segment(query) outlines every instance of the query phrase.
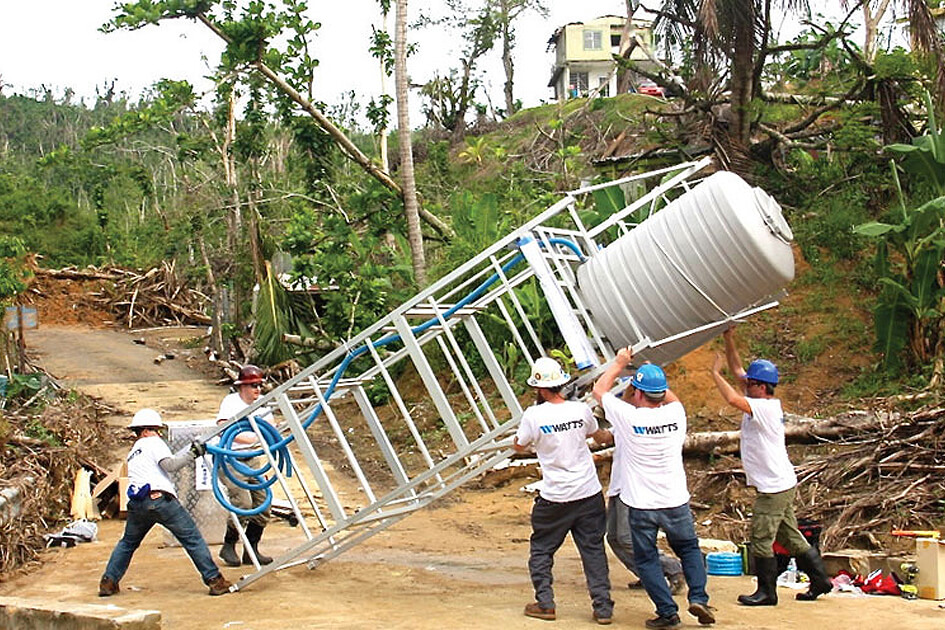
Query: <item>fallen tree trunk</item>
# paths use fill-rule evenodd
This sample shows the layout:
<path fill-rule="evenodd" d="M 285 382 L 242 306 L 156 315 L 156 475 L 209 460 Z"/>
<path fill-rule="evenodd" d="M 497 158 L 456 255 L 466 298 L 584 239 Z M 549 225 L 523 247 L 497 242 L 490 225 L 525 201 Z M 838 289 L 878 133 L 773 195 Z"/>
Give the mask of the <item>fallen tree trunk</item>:
<path fill-rule="evenodd" d="M 786 414 L 785 431 L 785 439 L 787 443 L 814 443 L 831 440 L 872 428 L 882 429 L 896 416 L 885 413 L 861 412 L 851 412 L 824 419 L 816 419 Z M 684 446 L 684 454 L 734 453 L 738 451 L 740 440 L 740 431 L 724 431 L 720 432 L 704 432 L 692 433 L 687 436 Z"/>
<path fill-rule="evenodd" d="M 122 278 L 124 275 L 107 270 L 98 270 L 94 268 L 83 270 L 68 267 L 58 270 L 38 268 L 34 270 L 35 275 L 51 277 L 58 279 L 81 280 L 107 280 L 116 281 Z"/>

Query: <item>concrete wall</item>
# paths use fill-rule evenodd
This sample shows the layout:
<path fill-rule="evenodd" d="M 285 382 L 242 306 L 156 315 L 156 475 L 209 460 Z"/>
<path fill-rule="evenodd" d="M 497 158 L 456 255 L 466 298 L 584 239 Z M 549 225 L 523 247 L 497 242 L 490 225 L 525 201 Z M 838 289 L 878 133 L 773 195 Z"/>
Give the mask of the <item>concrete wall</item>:
<path fill-rule="evenodd" d="M 0 629 L 9 630 L 161 630 L 161 612 L 153 610 L 129 610 L 111 606 L 73 603 L 65 604 L 12 597 L 0 597 Z"/>

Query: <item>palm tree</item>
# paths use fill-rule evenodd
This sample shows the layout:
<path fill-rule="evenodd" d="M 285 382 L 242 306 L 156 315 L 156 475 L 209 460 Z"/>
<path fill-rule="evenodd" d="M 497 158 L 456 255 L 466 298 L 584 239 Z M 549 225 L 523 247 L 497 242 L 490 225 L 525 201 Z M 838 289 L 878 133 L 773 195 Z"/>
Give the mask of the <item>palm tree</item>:
<path fill-rule="evenodd" d="M 694 61 L 694 75 L 690 88 L 693 93 L 712 97 L 711 92 L 722 89 L 716 78 L 728 72 L 732 114 L 728 131 L 730 165 L 734 167 L 748 155 L 751 132 L 751 103 L 759 88 L 756 69 L 758 54 L 767 43 L 770 32 L 771 0 L 663 0 L 655 25 L 668 46 L 689 42 Z M 781 0 L 782 7 L 790 11 L 808 10 L 808 0 Z"/>
<path fill-rule="evenodd" d="M 394 49 L 395 67 L 395 84 L 400 160 L 400 166 L 405 214 L 415 282 L 421 289 L 426 283 L 426 269 L 422 235 L 419 220 L 419 205 L 416 188 L 410 131 L 408 103 L 408 91 L 409 85 L 406 64 L 407 51 L 406 38 L 407 10 L 407 0 L 397 0 L 395 19 L 395 45 Z"/>
<path fill-rule="evenodd" d="M 943 55 L 943 43 L 930 10 L 930 3 L 926 0 L 858 0 L 854 3 L 849 0 L 842 0 L 842 4 L 845 8 L 862 9 L 865 27 L 864 54 L 868 63 L 873 64 L 876 52 L 875 42 L 878 25 L 891 5 L 908 14 L 908 21 L 913 49 L 922 53 L 930 53 L 935 58 L 941 60 Z M 936 94 L 936 100 L 940 113 L 945 107 L 945 70 L 939 62 L 935 86 L 932 91 Z"/>
<path fill-rule="evenodd" d="M 718 77 L 728 76 L 728 86 L 731 96 L 731 115 L 727 135 L 730 166 L 740 171 L 739 163 L 748 156 L 752 128 L 752 100 L 761 94 L 760 73 L 770 36 L 772 0 L 663 0 L 657 13 L 656 29 L 662 35 L 667 46 L 690 44 L 694 63 L 694 75 L 690 85 L 691 92 L 711 98 L 724 87 L 718 83 Z M 935 33 L 934 24 L 926 0 L 893 0 L 909 12 L 914 44 L 917 50 L 941 52 L 941 41 Z M 777 2 L 784 11 L 810 13 L 809 0 L 781 0 Z M 940 67 L 939 86 L 945 86 L 945 73 Z M 858 0 L 853 6 L 857 8 L 872 0 Z M 874 0 L 878 5 L 886 0 Z M 945 91 L 938 89 L 940 97 Z"/>

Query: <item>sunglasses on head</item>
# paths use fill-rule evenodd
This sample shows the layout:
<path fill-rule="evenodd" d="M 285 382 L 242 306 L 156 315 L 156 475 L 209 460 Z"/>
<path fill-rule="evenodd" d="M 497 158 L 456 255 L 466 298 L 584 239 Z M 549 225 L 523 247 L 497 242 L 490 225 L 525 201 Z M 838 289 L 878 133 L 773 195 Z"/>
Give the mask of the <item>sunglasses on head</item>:
<path fill-rule="evenodd" d="M 263 385 L 262 383 L 248 383 L 250 384 L 245 384 L 249 387 L 256 389 L 262 389 Z"/>

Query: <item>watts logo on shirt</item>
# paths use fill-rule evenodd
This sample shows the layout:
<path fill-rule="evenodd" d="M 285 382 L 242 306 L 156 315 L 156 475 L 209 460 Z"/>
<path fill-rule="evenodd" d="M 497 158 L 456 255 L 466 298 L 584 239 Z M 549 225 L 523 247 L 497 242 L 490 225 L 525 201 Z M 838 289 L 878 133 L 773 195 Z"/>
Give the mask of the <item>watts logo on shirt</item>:
<path fill-rule="evenodd" d="M 678 431 L 678 423 L 669 423 L 664 425 L 654 426 L 639 426 L 633 425 L 632 428 L 634 433 L 640 435 L 658 435 Z"/>
<path fill-rule="evenodd" d="M 540 431 L 544 434 L 548 434 L 567 431 L 584 427 L 584 420 L 580 419 L 578 420 L 570 421 L 562 423 L 549 425 L 543 425 L 539 427 Z"/>

